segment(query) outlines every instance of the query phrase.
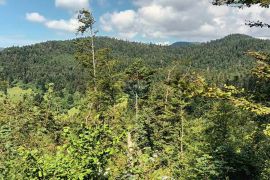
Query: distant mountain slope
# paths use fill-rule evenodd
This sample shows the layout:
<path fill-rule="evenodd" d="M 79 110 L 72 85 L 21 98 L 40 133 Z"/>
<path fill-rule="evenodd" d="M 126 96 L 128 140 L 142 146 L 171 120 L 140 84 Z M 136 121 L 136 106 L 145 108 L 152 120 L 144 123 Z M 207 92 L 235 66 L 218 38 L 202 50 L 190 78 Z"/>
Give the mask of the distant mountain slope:
<path fill-rule="evenodd" d="M 0 47 L 0 51 L 4 50 L 5 49 Z"/>
<path fill-rule="evenodd" d="M 237 34 L 231 35 L 221 39 L 193 46 L 164 46 L 131 42 L 104 37 L 96 37 L 96 45 L 97 49 L 102 48 L 108 48 L 112 49 L 112 56 L 120 60 L 120 69 L 130 64 L 135 59 L 142 59 L 151 66 L 164 69 L 175 61 L 179 63 L 178 67 L 179 71 L 184 70 L 196 71 L 202 73 L 210 82 L 224 82 L 244 78 L 253 64 L 253 60 L 244 54 L 247 50 L 255 50 L 270 51 L 270 41 L 257 39 L 244 35 Z M 52 82 L 56 84 L 56 88 L 61 89 L 66 88 L 72 91 L 80 91 L 84 90 L 86 85 L 88 72 L 74 60 L 74 54 L 76 51 L 76 42 L 88 39 L 76 39 L 78 40 L 58 41 L 53 41 L 22 47 L 17 47 L 7 48 L 0 52 L 0 79 L 8 80 L 9 82 L 14 83 L 21 81 L 25 83 L 35 83 L 39 88 L 44 88 L 46 83 Z"/>
<path fill-rule="evenodd" d="M 181 47 L 193 45 L 197 45 L 201 43 L 197 42 L 192 42 L 178 41 L 180 42 L 176 42 L 170 45 L 170 46 L 175 47 Z"/>
<path fill-rule="evenodd" d="M 171 46 L 175 47 L 179 47 L 188 46 L 194 44 L 192 42 L 188 42 L 180 41 L 181 42 L 176 42 L 170 45 Z"/>

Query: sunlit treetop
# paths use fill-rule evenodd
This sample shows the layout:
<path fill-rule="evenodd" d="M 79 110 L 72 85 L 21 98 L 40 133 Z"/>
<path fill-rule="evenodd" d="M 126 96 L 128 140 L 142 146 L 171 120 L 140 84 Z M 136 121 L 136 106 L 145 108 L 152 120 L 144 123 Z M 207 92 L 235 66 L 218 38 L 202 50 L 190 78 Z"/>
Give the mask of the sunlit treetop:
<path fill-rule="evenodd" d="M 95 22 L 95 20 L 91 12 L 87 10 L 83 9 L 81 10 L 80 10 L 77 19 L 78 17 L 78 19 L 81 24 L 81 25 L 77 30 L 78 33 L 82 33 L 83 34 L 89 29 L 93 29 L 93 26 Z"/>

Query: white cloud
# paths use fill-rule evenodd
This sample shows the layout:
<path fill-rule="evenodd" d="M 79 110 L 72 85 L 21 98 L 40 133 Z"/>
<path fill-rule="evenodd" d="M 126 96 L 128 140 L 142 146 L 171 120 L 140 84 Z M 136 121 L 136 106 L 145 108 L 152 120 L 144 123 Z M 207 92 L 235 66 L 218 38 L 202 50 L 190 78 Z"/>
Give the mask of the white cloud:
<path fill-rule="evenodd" d="M 41 23 L 48 28 L 51 29 L 67 32 L 76 32 L 76 31 L 80 25 L 80 24 L 76 18 L 75 16 L 71 18 L 68 20 L 61 19 L 59 20 L 49 20 L 47 19 L 43 16 L 38 13 L 34 12 L 32 13 L 27 13 L 26 15 L 26 19 L 29 21 L 34 22 Z"/>
<path fill-rule="evenodd" d="M 28 21 L 42 23 L 46 21 L 46 18 L 38 13 L 37 12 L 33 12 L 31 13 L 26 13 L 26 18 Z"/>
<path fill-rule="evenodd" d="M 80 24 L 77 19 L 73 18 L 72 18 L 68 20 L 62 20 L 64 19 L 59 20 L 55 20 L 47 21 L 45 24 L 47 28 L 48 26 L 48 28 L 62 31 L 71 32 L 76 32 L 76 31 L 80 25 Z"/>
<path fill-rule="evenodd" d="M 245 25 L 246 20 L 261 20 L 267 22 L 270 13 L 270 9 L 253 6 L 250 8 L 246 8 L 242 9 L 224 6 L 214 6 L 211 4 L 211 0 L 159 0 L 133 0 L 136 9 L 114 12 L 105 14 L 100 18 L 101 28 L 105 31 L 118 33 L 119 36 L 127 36 L 124 38 L 133 38 L 137 36 L 144 38 L 159 40 L 164 41 L 164 39 L 172 39 L 170 38 L 187 40 L 202 41 L 219 38 L 232 33 L 244 33 L 255 36 L 268 37 L 267 29 L 250 28 Z"/>
<path fill-rule="evenodd" d="M 80 10 L 80 9 L 84 8 L 88 9 L 89 7 L 89 0 L 55 0 L 55 6 L 58 7 L 74 11 Z"/>
<path fill-rule="evenodd" d="M 59 20 L 45 18 L 44 16 L 36 12 L 28 13 L 26 13 L 26 19 L 29 21 L 33 22 L 42 23 L 45 27 L 63 32 L 72 32 L 72 33 L 76 32 L 76 31 L 80 25 L 76 17 L 76 15 L 75 11 L 84 8 L 89 8 L 89 0 L 55 0 L 55 6 L 57 7 L 64 8 L 68 10 L 73 12 L 73 16 L 69 19 L 67 20 L 63 19 L 59 19 Z"/>
<path fill-rule="evenodd" d="M 136 22 L 136 12 L 132 10 L 128 10 L 126 11 L 122 11 L 118 13 L 106 14 L 100 18 L 100 22 L 101 22 L 103 26 L 103 30 L 107 32 L 112 31 L 114 27 L 115 28 L 119 31 L 119 36 L 120 36 L 124 38 L 133 38 L 137 33 L 133 31 L 136 27 L 132 25 L 136 25 L 135 20 Z M 107 24 L 107 22 L 110 22 L 110 24 Z M 131 29 L 132 31 L 129 31 Z"/>

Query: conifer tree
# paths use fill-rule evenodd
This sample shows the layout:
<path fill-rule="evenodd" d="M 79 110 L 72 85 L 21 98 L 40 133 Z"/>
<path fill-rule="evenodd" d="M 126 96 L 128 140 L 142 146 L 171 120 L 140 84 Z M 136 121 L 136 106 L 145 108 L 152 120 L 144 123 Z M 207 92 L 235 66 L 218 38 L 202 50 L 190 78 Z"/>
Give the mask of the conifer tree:
<path fill-rule="evenodd" d="M 89 10 L 83 9 L 81 10 L 80 10 L 78 15 L 78 19 L 81 24 L 81 26 L 77 29 L 78 33 L 82 33 L 83 34 L 90 30 L 91 41 L 92 61 L 93 70 L 94 86 L 94 90 L 97 91 L 96 78 L 96 66 L 95 51 L 94 38 L 96 33 L 94 30 L 94 25 L 95 21 L 93 16 L 91 12 Z"/>

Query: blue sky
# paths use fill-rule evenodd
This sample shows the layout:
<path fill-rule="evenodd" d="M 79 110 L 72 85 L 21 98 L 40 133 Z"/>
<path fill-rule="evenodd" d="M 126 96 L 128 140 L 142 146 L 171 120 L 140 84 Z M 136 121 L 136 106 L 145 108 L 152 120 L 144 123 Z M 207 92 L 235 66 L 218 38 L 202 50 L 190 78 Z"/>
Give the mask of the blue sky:
<path fill-rule="evenodd" d="M 108 36 L 135 41 L 150 42 L 164 44 L 171 43 L 177 41 L 207 41 L 225 36 L 234 33 L 241 33 L 263 38 L 269 38 L 269 30 L 249 28 L 245 25 L 246 20 L 259 20 L 268 21 L 270 14 L 269 9 L 265 9 L 255 6 L 248 8 L 242 9 L 226 7 L 218 7 L 212 6 L 210 0 L 117 0 L 0 0 L 0 21 L 1 25 L 0 32 L 0 47 L 6 47 L 16 45 L 25 45 L 50 40 L 59 40 L 75 38 L 75 30 L 79 24 L 76 21 L 76 10 L 83 8 L 90 8 L 93 12 L 94 16 L 97 21 L 96 26 L 99 31 L 99 35 Z"/>
<path fill-rule="evenodd" d="M 58 30 L 47 28 L 42 25 L 38 23 L 35 23 L 26 19 L 26 13 L 36 12 L 49 19 L 54 19 L 58 20 L 62 19 L 67 20 L 73 16 L 73 12 L 66 8 L 56 7 L 55 4 L 55 0 L 6 0 L 2 5 L 0 0 L 0 22 L 1 26 L 0 31 L 0 47 L 5 47 L 15 45 L 20 45 L 29 44 L 49 40 L 68 39 L 76 37 L 74 32 L 70 32 Z M 92 1 L 91 5 L 91 9 L 95 9 L 94 14 L 95 17 L 99 17 L 103 14 L 109 11 L 119 11 L 123 9 L 129 8 L 130 3 L 123 3 L 120 1 L 112 1 L 115 3 L 110 3 L 98 1 Z M 100 31 L 100 35 L 111 35 L 111 33 L 101 32 Z"/>

